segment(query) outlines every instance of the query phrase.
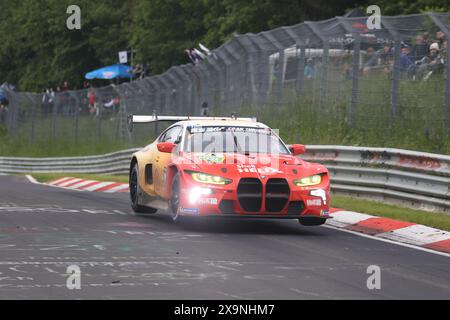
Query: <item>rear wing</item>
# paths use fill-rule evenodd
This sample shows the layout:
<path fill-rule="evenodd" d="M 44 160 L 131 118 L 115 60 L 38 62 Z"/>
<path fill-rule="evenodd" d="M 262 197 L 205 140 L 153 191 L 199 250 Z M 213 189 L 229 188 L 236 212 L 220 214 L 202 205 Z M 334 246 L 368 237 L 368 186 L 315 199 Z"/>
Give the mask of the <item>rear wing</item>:
<path fill-rule="evenodd" d="M 129 115 L 127 123 L 128 125 L 128 129 L 131 133 L 133 130 L 134 124 L 146 124 L 158 122 L 173 122 L 193 120 L 216 120 L 231 121 L 235 120 L 253 122 L 257 122 L 257 118 L 239 118 L 234 115 L 230 117 L 202 117 L 180 116 L 167 116 L 149 115 L 151 116 L 145 115 Z"/>

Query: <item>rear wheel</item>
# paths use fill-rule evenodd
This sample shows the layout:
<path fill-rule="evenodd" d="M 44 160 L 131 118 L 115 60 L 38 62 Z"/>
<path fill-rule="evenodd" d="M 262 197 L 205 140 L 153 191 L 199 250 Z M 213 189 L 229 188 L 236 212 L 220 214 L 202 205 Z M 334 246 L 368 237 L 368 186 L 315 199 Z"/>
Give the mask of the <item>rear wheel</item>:
<path fill-rule="evenodd" d="M 133 167 L 130 173 L 129 184 L 131 202 L 131 206 L 133 210 L 135 213 L 146 214 L 153 214 L 157 212 L 157 209 L 139 205 L 138 201 L 139 195 L 139 173 L 138 164 L 136 163 Z"/>
<path fill-rule="evenodd" d="M 303 217 L 299 219 L 300 224 L 304 226 L 320 226 L 324 224 L 325 224 L 327 219 L 323 218 L 315 217 Z"/>

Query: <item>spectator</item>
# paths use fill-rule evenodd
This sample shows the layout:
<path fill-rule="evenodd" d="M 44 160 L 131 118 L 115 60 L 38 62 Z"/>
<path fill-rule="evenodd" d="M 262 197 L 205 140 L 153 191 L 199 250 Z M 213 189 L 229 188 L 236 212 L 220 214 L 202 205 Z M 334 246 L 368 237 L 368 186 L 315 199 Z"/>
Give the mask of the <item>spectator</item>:
<path fill-rule="evenodd" d="M 392 47 L 388 44 L 385 44 L 382 50 L 379 55 L 378 60 L 379 65 L 382 66 L 385 73 L 389 73 L 391 70 L 393 63 Z"/>
<path fill-rule="evenodd" d="M 93 114 L 94 114 L 98 115 L 97 106 L 97 101 L 96 95 L 94 90 L 90 90 L 88 93 L 89 108 L 91 116 Z"/>
<path fill-rule="evenodd" d="M 209 112 L 209 107 L 207 102 L 206 101 L 204 102 L 203 103 L 201 107 L 201 116 L 203 116 L 207 117 Z"/>
<path fill-rule="evenodd" d="M 444 42 L 446 41 L 446 37 L 444 32 L 440 31 L 439 31 L 437 32 L 436 33 L 436 41 L 441 48 L 445 47 L 444 46 Z"/>
<path fill-rule="evenodd" d="M 363 73 L 366 74 L 371 70 L 377 67 L 378 65 L 378 58 L 379 54 L 371 47 L 370 46 L 367 50 L 367 55 L 366 60 L 367 60 L 363 68 Z"/>
<path fill-rule="evenodd" d="M 103 106 L 107 109 L 111 110 L 113 113 L 119 110 L 120 104 L 120 96 L 113 98 L 108 102 L 103 104 Z"/>
<path fill-rule="evenodd" d="M 198 52 L 195 52 L 194 48 L 188 48 L 190 49 L 186 49 L 185 52 L 187 54 L 191 61 L 194 65 L 198 65 L 202 59 L 197 53 Z"/>
<path fill-rule="evenodd" d="M 5 123 L 6 121 L 8 110 L 8 100 L 5 98 L 4 98 L 0 100 L 0 123 Z"/>
<path fill-rule="evenodd" d="M 304 76 L 308 79 L 314 78 L 316 73 L 315 65 L 314 64 L 313 59 L 309 58 L 308 59 L 305 66 L 304 72 Z"/>
<path fill-rule="evenodd" d="M 423 35 L 417 35 L 415 40 L 414 53 L 414 57 L 415 61 L 420 60 L 429 55 L 429 45 L 427 41 L 427 35 L 425 34 Z"/>
<path fill-rule="evenodd" d="M 54 88 L 50 88 L 49 90 L 48 88 L 48 102 L 47 100 L 48 112 L 49 114 L 53 112 L 54 103 L 55 97 L 55 93 L 53 89 Z"/>
<path fill-rule="evenodd" d="M 50 113 L 50 101 L 51 97 L 50 93 L 50 89 L 46 88 L 48 89 L 45 89 L 43 94 L 42 101 L 42 108 L 43 114 L 47 115 L 48 114 Z"/>
<path fill-rule="evenodd" d="M 440 52 L 439 44 L 436 42 L 430 45 L 429 50 L 430 52 L 428 56 L 423 58 L 419 61 L 416 62 L 417 74 L 417 78 L 427 80 L 433 73 L 442 72 L 444 65 L 444 60 Z"/>
<path fill-rule="evenodd" d="M 411 74 L 414 67 L 414 61 L 411 55 L 410 54 L 410 48 L 408 45 L 404 44 L 402 47 L 400 57 L 400 70 L 403 72 L 407 72 L 409 76 Z"/>
<path fill-rule="evenodd" d="M 89 81 L 84 81 L 83 84 L 83 89 L 89 89 L 91 86 Z"/>
<path fill-rule="evenodd" d="M 132 72 L 132 74 L 134 74 L 136 78 L 143 78 L 144 70 L 142 65 L 141 64 L 137 64 L 133 67 Z"/>

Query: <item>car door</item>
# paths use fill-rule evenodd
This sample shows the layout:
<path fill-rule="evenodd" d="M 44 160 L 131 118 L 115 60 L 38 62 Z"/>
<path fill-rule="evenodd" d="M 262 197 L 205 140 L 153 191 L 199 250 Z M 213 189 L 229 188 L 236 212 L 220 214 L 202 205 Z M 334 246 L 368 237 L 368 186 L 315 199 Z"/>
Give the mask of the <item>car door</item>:
<path fill-rule="evenodd" d="M 172 159 L 172 154 L 164 153 L 157 151 L 154 160 L 154 181 L 155 191 L 157 195 L 163 197 L 164 195 L 165 186 L 167 174 L 167 168 L 170 163 Z M 159 139 L 158 143 L 169 142 L 176 143 L 180 139 L 182 132 L 182 126 L 175 126 L 168 129 Z"/>

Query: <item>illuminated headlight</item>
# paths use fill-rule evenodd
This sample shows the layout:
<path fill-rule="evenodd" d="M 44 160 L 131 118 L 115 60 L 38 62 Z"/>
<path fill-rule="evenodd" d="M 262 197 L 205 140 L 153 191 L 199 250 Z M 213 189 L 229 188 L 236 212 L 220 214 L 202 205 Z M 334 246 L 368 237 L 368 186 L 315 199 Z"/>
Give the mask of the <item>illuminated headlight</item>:
<path fill-rule="evenodd" d="M 187 171 L 188 174 L 190 174 L 194 181 L 207 184 L 222 185 L 227 185 L 233 182 L 232 181 L 232 180 L 218 176 L 211 175 L 203 173 L 197 172 Z"/>
<path fill-rule="evenodd" d="M 299 187 L 310 186 L 312 186 L 320 184 L 322 181 L 322 175 L 315 175 L 313 176 L 312 176 L 295 180 L 294 179 L 294 184 Z"/>
<path fill-rule="evenodd" d="M 209 195 L 213 194 L 214 192 L 212 189 L 208 188 L 193 188 L 189 193 L 189 201 L 191 204 L 195 204 L 199 198 L 200 196 Z"/>
<path fill-rule="evenodd" d="M 316 197 L 318 197 L 322 199 L 324 205 L 328 204 L 327 203 L 327 194 L 325 190 L 321 189 L 316 189 L 318 190 L 314 190 L 310 191 L 310 195 Z"/>

